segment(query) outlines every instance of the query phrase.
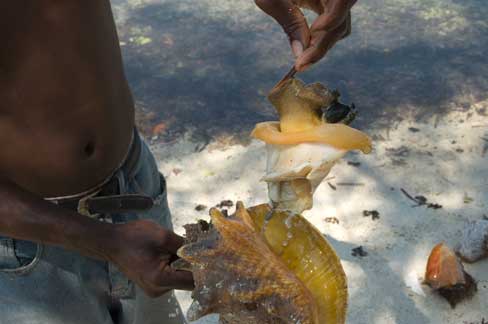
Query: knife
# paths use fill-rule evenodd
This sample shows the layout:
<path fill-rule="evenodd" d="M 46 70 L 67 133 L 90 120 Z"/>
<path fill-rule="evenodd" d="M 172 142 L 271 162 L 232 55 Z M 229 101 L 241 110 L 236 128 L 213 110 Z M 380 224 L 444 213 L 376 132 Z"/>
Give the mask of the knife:
<path fill-rule="evenodd" d="M 294 77 L 297 72 L 297 71 L 295 68 L 295 66 L 292 66 L 288 73 L 286 73 L 284 77 L 274 86 L 272 91 L 278 88 L 290 79 Z"/>

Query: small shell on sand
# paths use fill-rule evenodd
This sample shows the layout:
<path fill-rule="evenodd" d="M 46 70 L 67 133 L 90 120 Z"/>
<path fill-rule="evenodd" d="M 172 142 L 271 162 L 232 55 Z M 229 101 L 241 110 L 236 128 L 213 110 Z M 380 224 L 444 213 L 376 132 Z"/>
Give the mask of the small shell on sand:
<path fill-rule="evenodd" d="M 449 302 L 452 308 L 463 299 L 471 297 L 477 289 L 475 281 L 464 269 L 463 265 L 454 252 L 445 243 L 438 243 L 433 249 L 428 259 L 425 276 L 425 283 L 435 290 Z"/>

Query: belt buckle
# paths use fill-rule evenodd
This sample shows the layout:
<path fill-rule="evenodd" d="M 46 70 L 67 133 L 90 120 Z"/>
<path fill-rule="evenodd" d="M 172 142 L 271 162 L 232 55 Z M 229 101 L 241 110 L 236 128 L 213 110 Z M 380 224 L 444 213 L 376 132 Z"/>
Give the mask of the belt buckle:
<path fill-rule="evenodd" d="M 87 199 L 91 197 L 83 197 L 78 201 L 77 212 L 82 215 L 90 217 L 91 215 L 88 209 L 87 200 Z"/>
<path fill-rule="evenodd" d="M 100 190 L 98 190 L 93 193 L 84 197 L 80 198 L 78 202 L 77 211 L 79 214 L 92 218 L 99 218 L 99 214 L 92 214 L 89 209 L 87 201 L 98 194 L 99 194 Z"/>

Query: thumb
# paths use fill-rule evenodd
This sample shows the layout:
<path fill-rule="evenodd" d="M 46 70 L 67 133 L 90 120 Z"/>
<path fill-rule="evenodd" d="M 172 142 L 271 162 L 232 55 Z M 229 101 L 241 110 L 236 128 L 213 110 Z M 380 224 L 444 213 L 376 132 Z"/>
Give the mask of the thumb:
<path fill-rule="evenodd" d="M 303 54 L 297 58 L 295 63 L 295 67 L 297 71 L 302 72 L 306 69 L 311 65 L 315 63 L 325 56 L 325 55 L 334 45 L 338 41 L 342 38 L 347 35 L 348 29 L 348 25 L 346 21 L 342 26 L 330 32 L 326 31 L 318 31 L 313 34 L 313 38 L 311 42 L 311 46 L 305 50 Z"/>
<path fill-rule="evenodd" d="M 184 238 L 169 230 L 166 230 L 162 232 L 162 237 L 161 242 L 162 246 L 164 246 L 165 251 L 174 255 L 176 255 L 177 250 L 184 244 Z"/>
<path fill-rule="evenodd" d="M 297 57 L 301 55 L 306 48 L 308 48 L 310 41 L 310 31 L 305 17 L 299 7 L 290 0 L 255 0 L 255 2 L 259 8 L 272 17 L 280 24 L 289 39 L 293 54 Z"/>

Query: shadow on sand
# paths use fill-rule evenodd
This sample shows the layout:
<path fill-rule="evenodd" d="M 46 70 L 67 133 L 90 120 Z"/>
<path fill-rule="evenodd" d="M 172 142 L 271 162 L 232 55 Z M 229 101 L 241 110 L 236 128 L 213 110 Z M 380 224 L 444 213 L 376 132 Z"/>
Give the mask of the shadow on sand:
<path fill-rule="evenodd" d="M 269 19 L 263 15 L 252 25 L 239 25 L 240 21 L 234 21 L 181 8 L 170 0 L 134 7 L 119 28 L 127 74 L 138 105 L 150 112 L 149 125 L 165 122 L 166 130 L 162 137 L 170 140 L 193 128 L 197 140 L 208 140 L 224 135 L 231 135 L 245 138 L 256 122 L 274 119 L 274 111 L 265 98 L 267 92 L 292 64 L 288 47 L 280 29 Z M 471 30 L 453 30 L 449 37 L 430 39 L 411 36 L 410 26 L 422 26 L 426 29 L 436 29 L 434 23 L 410 14 L 411 21 L 378 21 L 377 26 L 371 26 L 371 36 L 365 30 L 358 30 L 349 38 L 335 47 L 324 61 L 299 77 L 308 82 L 320 82 L 340 90 L 346 102 L 354 101 L 361 111 L 356 125 L 361 128 L 386 127 L 408 115 L 420 120 L 443 115 L 451 109 L 468 109 L 472 102 L 486 97 L 488 90 L 488 58 L 485 54 L 488 48 L 487 27 L 484 23 Z M 476 22 L 483 18 L 480 11 L 475 2 L 467 2 L 459 9 L 461 18 Z M 385 32 L 376 35 L 373 30 L 393 28 L 410 36 L 401 42 L 391 39 L 368 41 L 367 37 L 386 37 Z M 357 14 L 356 21 L 358 26 L 364 28 L 365 18 Z M 464 42 L 448 40 L 463 37 Z"/>

